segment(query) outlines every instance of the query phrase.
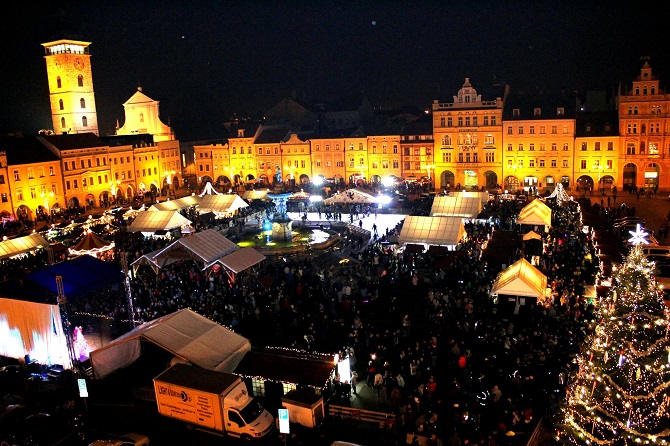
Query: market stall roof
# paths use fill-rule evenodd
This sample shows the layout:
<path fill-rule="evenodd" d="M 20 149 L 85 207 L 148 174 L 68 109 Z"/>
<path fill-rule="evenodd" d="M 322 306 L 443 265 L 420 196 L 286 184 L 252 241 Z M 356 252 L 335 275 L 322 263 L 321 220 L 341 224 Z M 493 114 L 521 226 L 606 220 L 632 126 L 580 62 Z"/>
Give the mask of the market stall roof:
<path fill-rule="evenodd" d="M 145 211 L 139 212 L 129 227 L 127 232 L 150 232 L 152 233 L 161 230 L 165 230 L 166 231 L 181 227 L 185 225 L 192 224 L 190 220 L 183 216 L 177 211 Z"/>
<path fill-rule="evenodd" d="M 506 269 L 499 273 L 492 287 L 491 294 L 498 294 L 518 296 L 536 297 L 539 298 L 545 296 L 547 285 L 547 277 L 531 264 L 525 258 L 521 258 Z"/>
<path fill-rule="evenodd" d="M 331 355 L 317 354 L 294 350 L 267 348 L 260 350 L 254 350 L 247 352 L 233 373 L 246 377 L 261 377 L 267 380 L 278 382 L 296 384 L 303 386 L 310 386 L 317 389 L 321 389 L 325 387 L 335 367 L 335 357 Z"/>
<path fill-rule="evenodd" d="M 268 199 L 268 190 L 245 190 L 242 194 L 242 198 L 249 201 L 254 200 L 261 200 Z"/>
<path fill-rule="evenodd" d="M 233 274 L 237 274 L 265 260 L 266 256 L 253 248 L 249 247 L 245 247 L 222 257 L 216 260 L 215 264 L 220 264 Z"/>
<path fill-rule="evenodd" d="M 466 233 L 462 217 L 407 216 L 404 220 L 399 238 L 399 244 L 414 243 L 418 243 L 430 245 L 451 246 L 458 244 Z"/>
<path fill-rule="evenodd" d="M 199 204 L 198 211 L 202 213 L 208 212 L 223 213 L 232 213 L 240 208 L 244 208 L 249 206 L 238 194 L 206 194 L 201 197 L 200 206 Z"/>
<path fill-rule="evenodd" d="M 106 241 L 96 234 L 89 230 L 85 234 L 73 248 L 69 248 L 69 254 L 74 255 L 92 255 L 112 249 L 116 244 L 112 241 Z"/>
<path fill-rule="evenodd" d="M 204 270 L 215 262 L 225 256 L 240 249 L 239 246 L 234 243 L 217 231 L 213 229 L 207 229 L 207 230 L 193 234 L 187 237 L 180 238 L 158 252 L 151 260 L 155 264 L 161 267 L 178 259 L 190 258 L 202 264 Z"/>
<path fill-rule="evenodd" d="M 10 258 L 21 254 L 33 251 L 37 249 L 49 247 L 49 243 L 41 234 L 36 233 L 26 236 L 5 240 L 0 243 L 0 259 Z"/>
<path fill-rule="evenodd" d="M 250 340 L 189 309 L 183 309 L 139 326 L 108 344 L 91 352 L 90 359 L 95 378 L 101 379 L 121 368 L 128 367 L 142 355 L 141 340 L 149 341 L 180 358 L 206 369 L 230 373 L 234 371 L 244 356 L 251 348 Z"/>
<path fill-rule="evenodd" d="M 103 261 L 91 256 L 81 256 L 74 259 L 55 264 L 26 275 L 22 280 L 25 294 L 36 296 L 40 294 L 45 297 L 58 295 L 56 276 L 62 276 L 63 292 L 68 297 L 74 297 L 103 288 L 111 284 L 124 282 L 124 275 L 120 267 L 112 263 Z"/>
<path fill-rule="evenodd" d="M 344 204 L 351 203 L 357 203 L 372 204 L 377 202 L 376 197 L 369 192 L 363 189 L 357 188 L 354 188 L 339 192 L 328 198 L 323 201 L 327 204 L 344 203 Z"/>
<path fill-rule="evenodd" d="M 435 196 L 432 207 L 430 212 L 430 216 L 445 216 L 467 218 L 476 218 L 483 209 L 481 199 L 475 196 L 465 196 L 461 193 L 453 196 Z"/>
<path fill-rule="evenodd" d="M 156 274 L 158 274 L 160 268 L 176 261 L 180 259 L 176 258 L 169 258 L 161 259 L 162 261 L 160 264 L 156 261 L 155 256 L 164 249 L 162 248 L 143 255 L 131 263 L 134 272 L 132 273 L 136 273 L 140 266 L 144 264 L 148 265 L 153 269 Z"/>
<path fill-rule="evenodd" d="M 178 199 L 165 201 L 160 203 L 156 203 L 149 208 L 150 211 L 180 211 L 180 210 L 199 205 L 200 203 L 200 197 L 198 196 L 192 195 L 184 197 Z"/>
<path fill-rule="evenodd" d="M 533 231 L 529 231 L 529 232 L 523 235 L 522 240 L 526 241 L 529 240 L 542 240 L 542 236 Z"/>
<path fill-rule="evenodd" d="M 539 199 L 535 199 L 522 208 L 517 219 L 517 224 L 539 225 L 550 226 L 552 213 L 551 209 Z"/>
<path fill-rule="evenodd" d="M 490 195 L 488 191 L 457 191 L 449 194 L 458 197 L 474 197 L 479 198 L 483 206 L 487 204 L 490 198 Z"/>

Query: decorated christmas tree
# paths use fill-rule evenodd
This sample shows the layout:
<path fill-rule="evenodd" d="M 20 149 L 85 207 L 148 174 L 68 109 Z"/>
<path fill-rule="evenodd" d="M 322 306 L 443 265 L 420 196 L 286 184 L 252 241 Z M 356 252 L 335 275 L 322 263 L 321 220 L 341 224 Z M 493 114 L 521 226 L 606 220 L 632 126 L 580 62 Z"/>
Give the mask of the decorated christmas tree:
<path fill-rule="evenodd" d="M 621 266 L 614 272 L 611 291 L 599 304 L 596 328 L 585 344 L 577 360 L 578 367 L 569 382 L 566 399 L 558 415 L 557 425 L 557 439 L 564 445 L 670 445 L 670 310 L 663 301 L 662 291 L 654 277 L 654 264 L 647 259 L 637 244 L 631 251 Z"/>

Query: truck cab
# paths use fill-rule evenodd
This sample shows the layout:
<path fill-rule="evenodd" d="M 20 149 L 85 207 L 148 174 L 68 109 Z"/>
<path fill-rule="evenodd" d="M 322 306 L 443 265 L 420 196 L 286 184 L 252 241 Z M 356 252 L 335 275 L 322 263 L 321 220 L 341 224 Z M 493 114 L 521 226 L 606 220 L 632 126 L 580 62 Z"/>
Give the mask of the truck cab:
<path fill-rule="evenodd" d="M 224 419 L 225 429 L 228 435 L 239 438 L 259 438 L 268 434 L 275 426 L 274 417 L 255 400 L 248 393 L 246 385 L 242 380 L 228 394 L 224 399 Z"/>

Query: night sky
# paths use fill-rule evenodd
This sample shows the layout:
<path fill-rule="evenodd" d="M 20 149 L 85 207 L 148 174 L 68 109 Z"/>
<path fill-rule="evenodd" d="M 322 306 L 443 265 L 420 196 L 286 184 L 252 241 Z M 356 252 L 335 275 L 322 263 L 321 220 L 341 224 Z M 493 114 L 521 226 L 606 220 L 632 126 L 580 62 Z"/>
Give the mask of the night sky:
<path fill-rule="evenodd" d="M 513 91 L 601 90 L 630 84 L 641 68 L 640 58 L 648 56 L 663 85 L 670 85 L 670 4 L 666 2 L 525 1 L 331 1 L 133 1 L 94 0 L 88 1 L 34 2 L 22 1 L 12 15 L 5 11 L 1 23 L 0 131 L 33 134 L 41 128 L 51 128 L 46 71 L 41 44 L 65 36 L 91 42 L 92 64 L 100 134 L 110 133 L 118 120 L 123 125 L 123 104 L 141 85 L 146 95 L 160 102 L 161 120 L 172 125 L 181 141 L 221 137 L 224 133 L 222 123 L 234 116 L 259 116 L 294 91 L 301 99 L 330 99 L 364 93 L 377 109 L 414 105 L 425 109 L 435 98 L 450 101 L 467 76 L 480 91 L 497 82 L 509 83 Z"/>

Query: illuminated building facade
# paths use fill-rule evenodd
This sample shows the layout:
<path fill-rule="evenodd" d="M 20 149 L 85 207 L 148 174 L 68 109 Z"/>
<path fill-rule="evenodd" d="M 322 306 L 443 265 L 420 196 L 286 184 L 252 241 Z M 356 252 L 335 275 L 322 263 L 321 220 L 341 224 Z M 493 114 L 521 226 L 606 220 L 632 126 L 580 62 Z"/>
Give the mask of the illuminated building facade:
<path fill-rule="evenodd" d="M 55 134 L 92 133 L 98 136 L 98 125 L 89 48 L 90 42 L 63 39 L 42 44 L 45 50 L 45 58 L 47 71 L 53 129 Z"/>

